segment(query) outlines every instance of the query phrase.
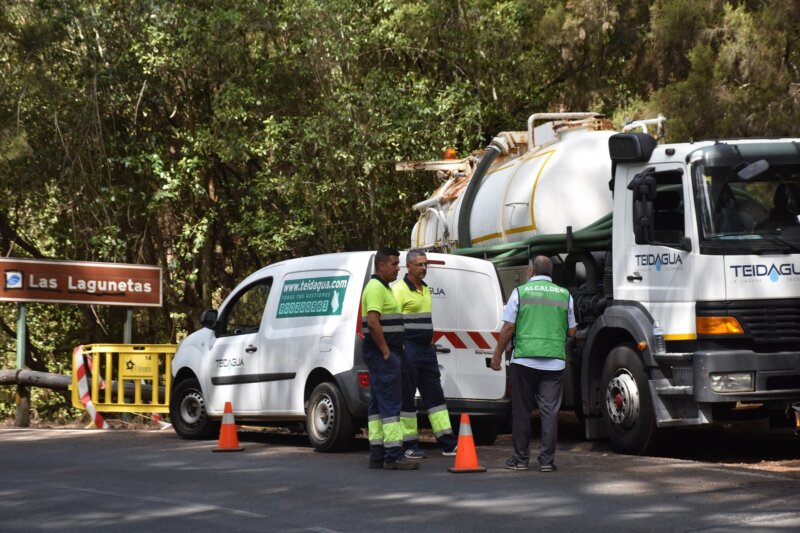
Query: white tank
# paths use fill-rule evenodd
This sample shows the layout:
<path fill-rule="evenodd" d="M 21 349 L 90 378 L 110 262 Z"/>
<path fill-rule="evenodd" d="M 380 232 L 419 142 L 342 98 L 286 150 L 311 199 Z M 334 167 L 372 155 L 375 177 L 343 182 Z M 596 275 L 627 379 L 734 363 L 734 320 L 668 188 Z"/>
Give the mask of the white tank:
<path fill-rule="evenodd" d="M 472 203 L 469 225 L 471 248 L 521 241 L 538 234 L 565 233 L 568 225 L 577 231 L 609 213 L 612 207 L 612 199 L 608 184 L 611 177 L 611 164 L 608 153 L 608 138 L 616 132 L 610 130 L 610 123 L 594 114 L 590 119 L 552 121 L 532 129 L 530 119 L 528 132 L 513 132 L 500 135 L 500 144 L 511 145 L 510 155 L 498 157 L 486 173 Z M 461 206 L 471 174 L 469 169 L 465 172 L 445 172 L 446 181 L 429 199 L 416 205 L 422 212 L 412 232 L 411 247 L 452 249 L 466 244 L 459 241 L 458 229 Z M 514 145 L 520 154 L 514 154 Z"/>

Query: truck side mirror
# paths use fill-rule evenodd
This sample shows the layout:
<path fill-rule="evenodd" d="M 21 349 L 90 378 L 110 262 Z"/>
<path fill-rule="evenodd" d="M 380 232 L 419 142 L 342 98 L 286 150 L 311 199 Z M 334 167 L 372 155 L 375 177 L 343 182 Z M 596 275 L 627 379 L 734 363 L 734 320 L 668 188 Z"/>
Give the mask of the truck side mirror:
<path fill-rule="evenodd" d="M 633 227 L 637 243 L 651 243 L 654 239 L 654 234 L 653 201 L 656 196 L 657 181 L 653 174 L 655 167 L 650 167 L 634 176 L 627 188 L 633 191 Z"/>
<path fill-rule="evenodd" d="M 211 329 L 215 329 L 217 323 L 218 317 L 218 311 L 212 309 L 204 311 L 201 317 L 201 323 L 203 327 Z"/>
<path fill-rule="evenodd" d="M 657 141 L 650 135 L 645 133 L 619 133 L 609 137 L 609 154 L 612 162 L 645 162 L 649 160 L 657 145 Z"/>

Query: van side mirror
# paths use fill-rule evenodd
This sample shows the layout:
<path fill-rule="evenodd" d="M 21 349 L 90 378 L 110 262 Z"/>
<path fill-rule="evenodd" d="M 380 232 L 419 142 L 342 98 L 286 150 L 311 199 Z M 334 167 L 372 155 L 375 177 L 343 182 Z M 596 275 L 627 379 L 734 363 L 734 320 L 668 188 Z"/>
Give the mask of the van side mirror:
<path fill-rule="evenodd" d="M 218 319 L 218 311 L 213 309 L 204 311 L 201 317 L 201 323 L 203 327 L 211 329 L 215 329 Z"/>

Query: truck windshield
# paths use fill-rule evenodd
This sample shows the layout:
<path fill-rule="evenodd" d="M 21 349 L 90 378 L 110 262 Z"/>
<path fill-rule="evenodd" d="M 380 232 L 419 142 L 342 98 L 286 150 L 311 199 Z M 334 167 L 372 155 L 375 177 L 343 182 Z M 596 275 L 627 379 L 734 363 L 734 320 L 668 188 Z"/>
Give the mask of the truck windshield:
<path fill-rule="evenodd" d="M 692 182 L 700 231 L 701 251 L 705 253 L 781 253 L 800 252 L 800 150 L 796 142 L 776 142 L 717 144 L 699 150 L 690 155 Z"/>

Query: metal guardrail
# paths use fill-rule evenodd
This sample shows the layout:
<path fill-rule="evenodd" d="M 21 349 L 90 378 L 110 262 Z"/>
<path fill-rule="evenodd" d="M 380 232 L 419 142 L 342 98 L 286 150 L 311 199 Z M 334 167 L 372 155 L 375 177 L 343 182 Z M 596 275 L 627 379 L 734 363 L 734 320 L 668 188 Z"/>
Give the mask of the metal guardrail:
<path fill-rule="evenodd" d="M 83 346 L 74 359 L 73 366 L 71 392 L 72 404 L 77 408 L 86 409 L 87 398 L 98 412 L 134 412 L 167 413 L 169 409 L 171 382 L 171 364 L 177 345 L 169 344 L 97 344 Z"/>

